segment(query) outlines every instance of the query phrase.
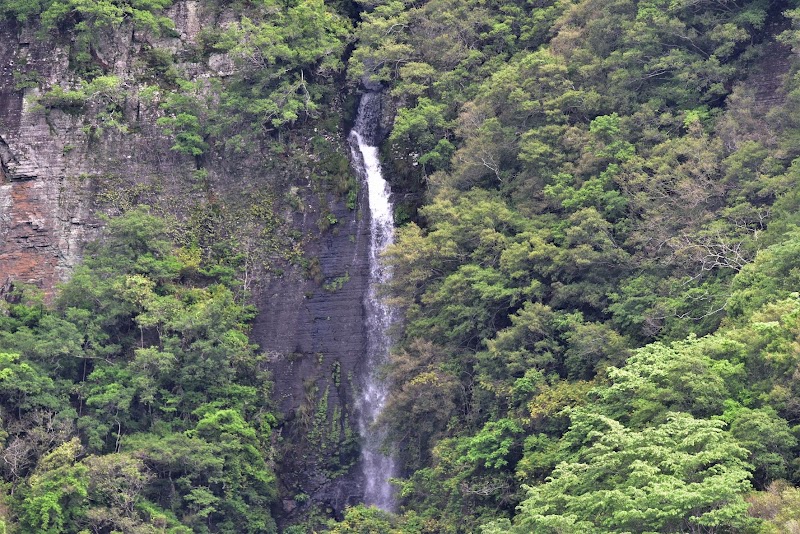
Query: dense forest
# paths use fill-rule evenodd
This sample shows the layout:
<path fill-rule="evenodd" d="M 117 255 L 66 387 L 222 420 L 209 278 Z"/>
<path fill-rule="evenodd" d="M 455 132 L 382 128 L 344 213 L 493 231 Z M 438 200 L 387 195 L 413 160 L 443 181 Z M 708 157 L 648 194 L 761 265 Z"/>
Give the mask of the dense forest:
<path fill-rule="evenodd" d="M 308 165 L 296 140 L 312 131 L 336 137 L 351 120 L 359 84 L 368 79 L 383 84 L 387 133 L 380 152 L 396 196 L 397 240 L 384 257 L 394 275 L 383 296 L 403 313 L 385 377 L 392 390 L 381 423 L 388 430 L 386 446 L 403 465 L 394 513 L 358 505 L 339 512 L 319 509 L 283 532 L 418 533 L 800 532 L 800 137 L 800 6 L 781 0 L 204 0 L 201 9 L 236 15 L 217 27 L 204 29 L 195 55 L 224 54 L 238 66 L 222 83 L 193 79 L 171 49 L 145 48 L 137 95 L 160 113 L 158 124 L 176 152 L 195 159 L 201 183 L 206 155 L 213 150 L 281 157 L 286 169 Z M 281 416 L 272 396 L 266 356 L 247 336 L 256 311 L 249 301 L 250 264 L 239 243 L 207 220 L 176 221 L 135 202 L 118 206 L 80 265 L 52 299 L 18 283 L 0 305 L 1 532 L 276 532 L 280 443 L 274 431 Z M 91 135 L 127 130 L 119 112 L 130 88 L 108 73 L 96 51 L 121 26 L 150 37 L 172 32 L 168 0 L 0 0 L 0 14 L 8 24 L 35 29 L 37 39 L 68 43 L 71 83 L 49 84 L 30 68 L 17 71 L 19 89 L 37 87 L 40 109 L 92 114 Z M 268 218 L 258 243 L 284 260 L 310 263 L 282 223 Z M 359 188 L 342 157 L 327 151 L 319 162 L 337 194 L 354 203 Z M 320 221 L 320 232 L 337 222 L 329 214 Z"/>

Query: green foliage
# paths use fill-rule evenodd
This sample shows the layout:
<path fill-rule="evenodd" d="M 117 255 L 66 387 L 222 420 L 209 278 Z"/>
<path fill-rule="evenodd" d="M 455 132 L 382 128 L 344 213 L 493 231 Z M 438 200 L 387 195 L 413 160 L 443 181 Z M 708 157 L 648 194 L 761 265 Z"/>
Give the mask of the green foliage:
<path fill-rule="evenodd" d="M 7 0 L 0 8 L 0 14 L 7 19 L 15 19 L 22 23 L 32 17 L 37 16 L 42 13 L 50 3 L 51 0 Z"/>
<path fill-rule="evenodd" d="M 743 389 L 744 366 L 741 362 L 743 349 L 741 345 L 724 337 L 713 336 L 700 339 L 691 338 L 665 346 L 656 342 L 637 351 L 622 368 L 609 368 L 608 375 L 613 383 L 599 393 L 604 402 L 612 408 L 611 417 L 628 420 L 637 425 L 658 419 L 668 412 L 675 411 L 688 412 L 699 418 L 722 414 L 724 401 Z"/>
<path fill-rule="evenodd" d="M 165 134 L 174 136 L 175 140 L 172 150 L 194 156 L 201 156 L 208 148 L 208 144 L 204 138 L 204 116 L 198 116 L 203 107 L 197 95 L 198 84 L 184 81 L 179 84 L 180 91 L 171 93 L 166 98 L 160 105 L 167 115 L 157 120 L 157 124 L 163 128 Z"/>
<path fill-rule="evenodd" d="M 800 506 L 800 490 L 784 481 L 774 481 L 764 492 L 758 492 L 750 495 L 746 498 L 750 506 L 750 514 L 765 521 L 761 531 L 770 534 L 777 534 L 783 532 L 789 532 L 798 525 Z"/>
<path fill-rule="evenodd" d="M 734 281 L 733 287 L 734 291 L 729 302 L 730 313 L 733 317 L 742 316 L 747 316 L 767 302 L 782 296 L 787 296 L 789 291 L 796 286 L 794 282 L 798 274 L 797 256 L 796 252 L 800 242 L 800 234 L 793 228 L 777 243 L 765 249 L 758 254 L 752 263 L 744 266 Z"/>
<path fill-rule="evenodd" d="M 341 59 L 352 32 L 351 22 L 320 0 L 305 0 L 288 3 L 267 1 L 257 3 L 244 10 L 237 21 L 207 35 L 207 52 L 225 53 L 235 62 L 235 73 L 224 81 L 212 80 L 208 84 L 177 79 L 177 88 L 169 92 L 160 104 L 166 115 L 158 120 L 166 134 L 175 137 L 174 151 L 198 157 L 207 152 L 213 144 L 239 152 L 253 147 L 254 143 L 277 130 L 283 131 L 301 119 L 320 118 L 319 105 L 331 99 L 330 81 L 344 68 Z"/>
<path fill-rule="evenodd" d="M 94 79 L 90 82 L 82 81 L 77 89 L 65 89 L 57 85 L 39 98 L 38 102 L 46 109 L 60 109 L 64 111 L 71 111 L 78 112 L 88 105 L 93 104 L 103 104 L 107 105 L 119 104 L 119 100 L 122 96 L 119 87 L 121 82 L 117 76 L 102 76 Z"/>
<path fill-rule="evenodd" d="M 501 420 L 488 422 L 479 433 L 462 444 L 458 448 L 464 455 L 460 461 L 471 464 L 481 464 L 485 467 L 498 469 L 508 464 L 507 458 L 514 442 L 514 435 L 520 434 L 523 430 L 515 421 L 508 419 L 499 419 Z"/>
<path fill-rule="evenodd" d="M 686 414 L 670 413 L 662 424 L 636 432 L 611 419 L 582 411 L 572 413 L 573 425 L 565 438 L 567 446 L 581 447 L 572 461 L 559 464 L 545 484 L 529 488 L 528 498 L 521 503 L 513 524 L 503 521 L 485 526 L 482 532 L 561 532 L 565 529 L 586 532 L 670 532 L 704 528 L 721 529 L 740 529 L 751 524 L 742 494 L 749 489 L 750 467 L 745 460 L 747 451 L 722 429 L 723 423 L 696 419 Z"/>
<path fill-rule="evenodd" d="M 776 412 L 770 407 L 758 409 L 751 409 L 736 407 L 726 411 L 725 418 L 730 421 L 730 432 L 750 453 L 749 462 L 755 467 L 754 478 L 754 484 L 759 488 L 763 488 L 766 482 L 786 478 L 789 473 L 789 461 L 792 456 L 792 451 L 798 444 L 797 438 L 793 434 L 786 420 L 778 416 Z"/>
<path fill-rule="evenodd" d="M 402 532 L 393 528 L 394 518 L 388 513 L 378 509 L 362 505 L 346 508 L 343 521 L 339 522 L 331 522 L 329 532 L 332 534 L 392 534 Z"/>
<path fill-rule="evenodd" d="M 442 103 L 438 105 L 426 98 L 420 98 L 414 108 L 403 108 L 398 111 L 390 137 L 390 141 L 412 147 L 420 153 L 418 160 L 422 165 L 428 165 L 434 170 L 445 167 L 455 147 L 444 137 L 448 135 L 447 122 L 445 118 L 445 107 Z"/>
<path fill-rule="evenodd" d="M 84 466 L 76 463 L 81 448 L 79 438 L 73 438 L 42 458 L 18 498 L 20 505 L 20 522 L 25 530 L 52 534 L 68 531 L 77 531 L 77 519 L 85 513 L 85 499 L 88 494 L 88 469 Z"/>
<path fill-rule="evenodd" d="M 386 170 L 404 183 L 425 183 L 428 196 L 385 255 L 394 272 L 388 294 L 406 316 L 387 372 L 392 388 L 384 418 L 409 474 L 400 486 L 406 513 L 435 532 L 470 532 L 486 521 L 495 532 L 743 531 L 752 528 L 742 496 L 752 484 L 761 490 L 778 478 L 797 478 L 790 464 L 798 449 L 793 423 L 800 414 L 795 381 L 796 283 L 797 172 L 796 151 L 798 80 L 791 69 L 768 105 L 752 87 L 754 80 L 784 71 L 771 62 L 786 52 L 773 42 L 777 20 L 785 27 L 798 16 L 757 0 L 720 8 L 709 2 L 493 2 L 434 0 L 413 2 L 366 0 L 349 73 L 355 79 L 367 75 L 386 84 L 393 98 L 394 127 L 384 148 Z M 704 452 L 686 450 L 682 439 L 695 431 L 708 437 L 706 445 L 722 458 L 731 450 L 726 479 L 704 471 L 691 482 L 645 446 L 657 442 L 687 462 Z M 594 414 L 610 426 L 594 429 L 610 441 L 577 440 L 572 413 Z M 627 468 L 590 476 L 596 458 Z M 793 28 L 780 38 L 796 48 L 797 33 Z M 526 502 L 522 485 L 536 488 Z"/>
<path fill-rule="evenodd" d="M 253 311 L 236 300 L 232 288 L 204 271 L 202 265 L 190 268 L 167 237 L 164 222 L 140 207 L 108 222 L 101 240 L 89 246 L 87 260 L 60 290 L 54 310 L 23 299 L 4 319 L 0 336 L 0 397 L 15 446 L 4 454 L 12 467 L 5 475 L 19 485 L 11 509 L 26 532 L 77 532 L 83 529 L 155 532 L 168 526 L 176 532 L 275 532 L 268 506 L 276 497 L 276 479 L 267 461 L 274 418 L 270 412 L 270 381 L 245 332 Z"/>
<path fill-rule="evenodd" d="M 346 283 L 350 281 L 350 277 L 349 272 L 345 272 L 343 275 L 336 277 L 329 281 L 323 284 L 323 287 L 326 291 L 333 292 L 339 291 Z"/>
<path fill-rule="evenodd" d="M 42 25 L 47 29 L 52 29 L 69 18 L 77 19 L 76 30 L 81 31 L 91 31 L 97 28 L 108 27 L 118 25 L 129 19 L 139 26 L 155 31 L 172 25 L 168 19 L 154 15 L 172 4 L 171 0 L 106 0 L 91 2 L 87 2 L 83 0 L 53 0 L 41 14 Z"/>
<path fill-rule="evenodd" d="M 58 408 L 63 399 L 59 399 L 56 385 L 50 377 L 43 375 L 41 371 L 28 362 L 20 362 L 20 356 L 16 354 L 0 353 L 0 398 L 10 406 L 14 406 L 19 410 L 49 409 L 54 410 Z"/>
<path fill-rule="evenodd" d="M 14 19 L 21 22 L 37 19 L 42 32 L 68 32 L 72 34 L 73 45 L 70 51 L 71 64 L 79 73 L 93 77 L 107 71 L 107 66 L 97 59 L 95 49 L 102 33 L 111 29 L 118 28 L 124 24 L 132 24 L 137 30 L 157 35 L 173 27 L 172 21 L 163 15 L 163 11 L 172 4 L 171 0 L 10 0 L 0 5 L 0 16 L 4 19 Z"/>
<path fill-rule="evenodd" d="M 300 113 L 311 114 L 316 110 L 315 89 L 305 77 L 329 76 L 341 68 L 340 58 L 346 39 L 350 32 L 349 21 L 328 9 L 322 0 L 310 0 L 282 6 L 276 2 L 265 2 L 262 9 L 272 14 L 262 22 L 257 23 L 244 16 L 237 27 L 232 27 L 223 33 L 216 45 L 219 49 L 226 50 L 243 65 L 248 91 L 229 96 L 221 105 L 232 111 L 246 112 L 261 124 L 275 127 L 298 120 Z M 258 98 L 259 93 L 266 95 Z"/>

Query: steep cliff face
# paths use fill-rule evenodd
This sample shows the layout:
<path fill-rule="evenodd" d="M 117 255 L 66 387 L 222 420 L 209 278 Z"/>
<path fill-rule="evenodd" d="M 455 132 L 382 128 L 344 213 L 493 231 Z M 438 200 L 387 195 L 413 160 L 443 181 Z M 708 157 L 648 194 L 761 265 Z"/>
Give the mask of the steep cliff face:
<path fill-rule="evenodd" d="M 0 178 L 0 282 L 6 287 L 12 280 L 33 283 L 51 292 L 56 281 L 64 278 L 80 258 L 81 243 L 89 238 L 94 225 L 90 223 L 87 182 L 79 178 L 87 165 L 67 153 L 65 147 L 74 146 L 75 134 L 68 117 L 52 118 L 52 122 L 34 111 L 30 100 L 25 100 L 25 92 L 16 88 L 15 73 L 34 68 L 49 80 L 57 80 L 65 75 L 67 61 L 62 47 L 53 49 L 33 38 L 30 29 L 7 26 L 0 28 L 0 53 L 3 63 L 0 73 Z"/>
<path fill-rule="evenodd" d="M 284 517 L 300 514 L 306 509 L 291 497 L 300 493 L 337 511 L 360 498 L 359 484 L 354 475 L 358 446 L 352 403 L 365 344 L 363 297 L 367 282 L 368 214 L 364 192 L 352 193 L 348 203 L 341 190 L 330 185 L 315 163 L 326 157 L 347 158 L 344 126 L 320 134 L 312 123 L 290 130 L 291 148 L 270 151 L 259 148 L 236 153 L 213 147 L 200 158 L 171 151 L 172 142 L 155 122 L 164 114 L 158 98 L 141 93 L 147 73 L 141 57 L 154 47 L 171 52 L 182 75 L 192 80 L 224 80 L 237 68 L 224 53 L 197 57 L 195 51 L 201 28 L 212 28 L 233 19 L 231 13 L 207 12 L 196 1 L 181 0 L 168 11 L 176 30 L 166 37 L 148 38 L 124 26 L 101 36 L 101 43 L 91 54 L 103 73 L 121 80 L 115 99 L 118 115 L 113 124 L 99 118 L 107 103 L 88 100 L 81 109 L 58 109 L 41 105 L 38 99 L 54 86 L 75 87 L 77 81 L 70 67 L 70 36 L 61 35 L 40 36 L 32 25 L 0 24 L 0 287 L 3 292 L 19 281 L 36 285 L 51 297 L 57 282 L 66 279 L 81 260 L 84 244 L 96 236 L 106 214 L 111 216 L 137 204 L 146 204 L 172 222 L 176 236 L 187 241 L 201 230 L 228 239 L 245 259 L 245 283 L 260 311 L 251 336 L 271 356 L 276 402 L 284 418 L 276 434 L 276 460 L 282 483 Z M 341 109 L 348 107 L 342 95 Z"/>
<path fill-rule="evenodd" d="M 305 494 L 311 497 L 309 501 L 338 511 L 361 500 L 361 482 L 354 476 L 341 476 L 354 469 L 358 454 L 353 407 L 366 344 L 363 300 L 369 273 L 368 260 L 369 228 L 366 210 L 353 213 L 340 202 L 334 204 L 333 216 L 338 220 L 337 227 L 309 245 L 306 253 L 318 260 L 318 281 L 310 280 L 302 268 L 292 267 L 281 278 L 270 280 L 256 298 L 260 312 L 254 326 L 253 339 L 271 354 L 276 402 L 287 420 L 280 433 L 284 476 L 281 480 L 286 497 L 282 502 L 284 513 L 291 517 L 304 511 L 289 495 Z M 365 206 L 364 191 L 359 194 L 359 206 Z M 306 218 L 294 222 L 300 226 L 309 222 Z"/>
<path fill-rule="evenodd" d="M 197 194 L 187 199 L 187 181 L 194 169 L 194 162 L 169 150 L 171 143 L 156 126 L 158 106 L 145 106 L 139 97 L 135 79 L 141 67 L 137 63 L 138 54 L 147 43 L 137 41 L 134 33 L 125 28 L 103 35 L 104 46 L 95 55 L 108 74 L 118 76 L 124 90 L 122 114 L 128 133 L 112 128 L 104 130 L 98 126 L 96 105 L 90 102 L 81 110 L 44 109 L 36 100 L 51 87 L 74 85 L 76 76 L 70 71 L 70 40 L 62 36 L 41 37 L 34 26 L 5 24 L 0 27 L 0 58 L 0 152 L 3 162 L 0 195 L 0 233 L 4 238 L 0 244 L 0 269 L 6 281 L 31 282 L 51 294 L 57 281 L 65 279 L 80 260 L 82 245 L 95 236 L 100 210 L 113 213 L 138 201 L 165 205 L 197 201 Z M 199 28 L 191 13 L 196 13 L 196 1 L 176 4 L 172 13 L 180 37 L 164 40 L 163 46 L 176 48 L 192 42 Z M 20 82 L 27 79 L 36 83 Z"/>

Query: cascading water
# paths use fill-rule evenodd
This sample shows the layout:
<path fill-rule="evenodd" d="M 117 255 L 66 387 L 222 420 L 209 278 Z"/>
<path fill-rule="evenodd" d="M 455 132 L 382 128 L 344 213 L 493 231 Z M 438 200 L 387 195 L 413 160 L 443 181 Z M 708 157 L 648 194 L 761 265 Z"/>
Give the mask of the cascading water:
<path fill-rule="evenodd" d="M 365 300 L 367 335 L 366 371 L 358 404 L 359 412 L 359 428 L 362 439 L 362 463 L 365 482 L 364 503 L 389 511 L 394 508 L 394 491 L 388 480 L 395 475 L 396 466 L 393 458 L 382 453 L 381 449 L 386 434 L 375 428 L 375 423 L 386 403 L 387 391 L 379 376 L 379 369 L 386 362 L 390 347 L 389 329 L 393 319 L 392 309 L 378 297 L 378 288 L 389 280 L 390 274 L 380 261 L 380 254 L 392 243 L 394 234 L 392 205 L 390 201 L 390 189 L 382 175 L 376 145 L 380 118 L 381 94 L 376 92 L 367 92 L 362 96 L 355 124 L 349 138 L 354 168 L 367 188 L 370 213 L 370 268 L 369 287 Z"/>

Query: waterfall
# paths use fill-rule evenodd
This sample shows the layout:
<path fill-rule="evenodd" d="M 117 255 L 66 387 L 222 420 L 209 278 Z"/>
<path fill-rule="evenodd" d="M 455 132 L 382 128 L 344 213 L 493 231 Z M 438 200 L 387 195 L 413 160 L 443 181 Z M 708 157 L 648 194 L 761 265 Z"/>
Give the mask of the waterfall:
<path fill-rule="evenodd" d="M 366 92 L 361 99 L 355 125 L 349 136 L 353 165 L 363 185 L 367 186 L 370 215 L 370 268 L 369 285 L 365 301 L 367 336 L 367 349 L 364 378 L 358 403 L 359 429 L 362 439 L 362 464 L 365 483 L 364 503 L 392 512 L 394 505 L 394 491 L 388 480 L 395 475 L 396 466 L 393 458 L 382 453 L 381 448 L 386 434 L 375 428 L 375 422 L 386 404 L 387 390 L 379 375 L 380 368 L 387 360 L 391 343 L 389 331 L 393 318 L 392 309 L 380 299 L 378 292 L 380 286 L 389 280 L 391 273 L 381 264 L 380 255 L 393 240 L 393 211 L 390 199 L 390 188 L 382 176 L 377 147 L 381 107 L 381 94 L 376 92 Z"/>

